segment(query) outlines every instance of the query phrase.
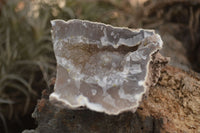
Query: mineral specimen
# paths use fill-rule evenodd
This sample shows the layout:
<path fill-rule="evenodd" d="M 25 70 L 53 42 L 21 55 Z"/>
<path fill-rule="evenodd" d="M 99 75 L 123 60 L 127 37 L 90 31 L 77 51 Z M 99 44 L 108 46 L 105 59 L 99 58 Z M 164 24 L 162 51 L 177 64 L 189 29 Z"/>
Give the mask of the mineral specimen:
<path fill-rule="evenodd" d="M 143 94 L 148 92 L 150 69 L 150 63 L 154 54 L 162 47 L 162 42 L 160 36 L 151 30 L 133 30 L 126 28 L 115 27 L 101 23 L 92 22 L 83 20 L 78 20 L 70 20 L 66 22 L 62 20 L 55 20 L 51 21 L 52 27 L 52 34 L 54 46 L 54 50 L 57 62 L 57 76 L 54 91 L 50 96 L 50 100 L 64 106 L 77 109 L 76 108 L 84 106 L 92 110 L 116 115 L 124 111 L 130 111 L 134 112 L 142 99 Z"/>

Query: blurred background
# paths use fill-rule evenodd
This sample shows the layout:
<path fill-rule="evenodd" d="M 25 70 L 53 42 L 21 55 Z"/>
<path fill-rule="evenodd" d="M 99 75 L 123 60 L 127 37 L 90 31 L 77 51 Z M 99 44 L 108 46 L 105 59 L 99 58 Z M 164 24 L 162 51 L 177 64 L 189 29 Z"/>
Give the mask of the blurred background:
<path fill-rule="evenodd" d="M 40 0 L 0 0 L 0 133 L 16 133 L 21 132 L 25 129 L 32 129 L 36 127 L 36 123 L 31 117 L 31 113 L 34 111 L 37 101 L 41 96 L 42 90 L 49 88 L 51 80 L 56 74 L 56 64 L 51 37 L 51 29 L 50 20 L 55 19 L 62 19 L 66 20 L 73 19 L 83 19 L 101 22 L 115 26 L 134 28 L 140 28 L 153 29 L 160 34 L 164 42 L 165 51 L 162 51 L 163 54 L 172 58 L 172 65 L 188 70 L 200 72 L 200 15 L 200 0 L 124 0 Z"/>

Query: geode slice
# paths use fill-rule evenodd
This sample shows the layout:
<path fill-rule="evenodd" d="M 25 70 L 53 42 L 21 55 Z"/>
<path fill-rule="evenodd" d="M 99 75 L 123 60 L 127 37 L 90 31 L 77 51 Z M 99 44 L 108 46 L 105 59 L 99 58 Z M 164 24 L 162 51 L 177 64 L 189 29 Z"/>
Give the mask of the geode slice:
<path fill-rule="evenodd" d="M 71 108 L 76 108 L 84 106 L 92 110 L 109 114 L 118 114 L 124 111 L 128 111 L 129 110 L 134 112 L 138 107 L 144 93 L 148 92 L 147 85 L 149 72 L 149 63 L 152 59 L 152 55 L 162 47 L 162 42 L 160 36 L 153 31 L 140 29 L 141 30 L 133 30 L 126 28 L 115 27 L 101 23 L 92 22 L 83 20 L 70 20 L 66 22 L 62 20 L 51 20 L 53 30 L 52 31 L 54 50 L 57 62 L 57 77 L 54 90 L 55 90 L 50 96 L 50 100 L 61 104 Z"/>

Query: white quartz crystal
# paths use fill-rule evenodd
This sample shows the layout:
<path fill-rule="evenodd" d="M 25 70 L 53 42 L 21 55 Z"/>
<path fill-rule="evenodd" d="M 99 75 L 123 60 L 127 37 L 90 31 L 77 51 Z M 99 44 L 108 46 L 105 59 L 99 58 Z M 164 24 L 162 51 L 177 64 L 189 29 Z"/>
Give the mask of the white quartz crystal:
<path fill-rule="evenodd" d="M 54 91 L 50 96 L 50 100 L 59 102 L 71 108 L 76 108 L 84 106 L 94 111 L 103 112 L 109 114 L 118 114 L 124 111 L 128 111 L 129 110 L 134 112 L 138 107 L 144 93 L 148 90 L 146 84 L 149 72 L 148 70 L 151 59 L 151 55 L 162 47 L 162 42 L 159 35 L 150 30 L 133 30 L 126 28 L 113 27 L 105 24 L 75 19 L 76 20 L 70 20 L 66 22 L 62 20 L 55 20 L 51 21 L 52 25 L 52 33 L 54 46 L 54 50 L 57 62 L 57 76 Z"/>

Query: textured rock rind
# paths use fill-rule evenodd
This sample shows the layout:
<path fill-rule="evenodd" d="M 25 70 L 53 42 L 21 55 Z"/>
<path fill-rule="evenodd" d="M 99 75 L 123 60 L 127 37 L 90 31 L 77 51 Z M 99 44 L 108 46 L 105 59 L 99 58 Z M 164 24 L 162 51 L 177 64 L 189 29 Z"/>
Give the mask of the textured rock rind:
<path fill-rule="evenodd" d="M 54 102 L 58 102 L 73 108 L 84 106 L 92 110 L 109 114 L 118 114 L 124 111 L 130 110 L 134 112 L 137 108 L 142 98 L 142 95 L 147 92 L 148 72 L 153 73 L 149 69 L 149 63 L 152 59 L 153 53 L 157 52 L 162 47 L 162 43 L 160 36 L 149 30 L 132 30 L 124 28 L 118 28 L 100 23 L 78 20 L 71 20 L 66 22 L 61 20 L 52 21 L 53 30 L 52 34 L 54 43 L 54 49 L 58 65 L 56 82 L 55 87 L 55 92 L 50 95 L 50 100 Z"/>

